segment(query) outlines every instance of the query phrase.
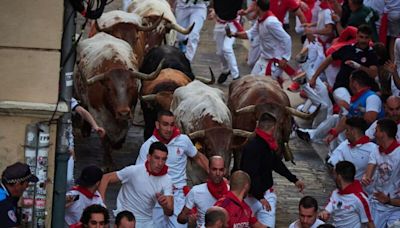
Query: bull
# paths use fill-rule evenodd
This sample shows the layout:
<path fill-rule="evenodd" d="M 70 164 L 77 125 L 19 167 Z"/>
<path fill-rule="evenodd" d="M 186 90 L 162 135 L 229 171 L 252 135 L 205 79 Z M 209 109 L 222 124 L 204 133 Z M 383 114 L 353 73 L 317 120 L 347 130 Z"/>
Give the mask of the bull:
<path fill-rule="evenodd" d="M 176 88 L 186 85 L 195 79 L 195 77 L 192 71 L 190 63 L 182 52 L 178 48 L 171 46 L 163 45 L 163 46 L 152 48 L 146 55 L 142 65 L 140 68 L 140 72 L 149 73 L 155 70 L 161 60 L 164 60 L 162 68 L 163 68 L 158 78 L 152 81 L 143 81 L 140 93 L 141 97 L 141 107 L 143 111 L 145 124 L 144 135 L 145 140 L 151 136 L 153 131 L 157 113 L 162 109 L 169 110 L 173 94 Z M 196 77 L 196 79 L 208 84 L 213 84 L 216 80 L 211 72 L 211 81 L 201 77 Z"/>
<path fill-rule="evenodd" d="M 231 113 L 224 101 L 224 93 L 219 89 L 210 87 L 199 81 L 193 81 L 187 85 L 176 89 L 173 96 L 173 100 L 171 104 L 171 111 L 173 111 L 177 124 L 181 131 L 189 136 L 195 144 L 199 151 L 206 155 L 208 158 L 215 155 L 223 156 L 227 170 L 230 166 L 233 137 L 246 137 L 251 133 L 236 129 L 232 129 L 232 120 Z M 202 171 L 200 167 L 196 167 L 196 164 L 188 162 L 188 177 L 192 184 L 197 184 L 203 182 L 206 178 L 206 174 Z"/>
<path fill-rule="evenodd" d="M 145 48 L 141 42 L 138 42 L 139 37 L 139 32 L 149 32 L 157 28 L 157 27 L 161 22 L 163 18 L 163 15 L 160 16 L 157 21 L 152 24 L 148 26 L 142 25 L 142 18 L 138 15 L 134 13 L 128 13 L 124 11 L 118 10 L 114 10 L 102 14 L 102 16 L 98 19 L 95 22 L 92 26 L 91 31 L 89 36 L 93 36 L 95 34 L 99 32 L 104 32 L 109 34 L 115 37 L 123 40 L 129 43 L 132 48 L 139 65 L 140 66 L 144 56 L 144 52 Z"/>
<path fill-rule="evenodd" d="M 262 113 L 269 113 L 277 118 L 276 131 L 275 129 L 274 136 L 278 141 L 279 147 L 278 153 L 284 156 L 286 161 L 293 161 L 293 156 L 288 145 L 289 138 L 293 125 L 294 121 L 292 117 L 295 116 L 305 119 L 313 119 L 318 112 L 319 108 L 313 114 L 308 114 L 298 111 L 291 107 L 289 99 L 287 95 L 282 89 L 278 83 L 270 77 L 250 75 L 248 75 L 231 83 L 229 87 L 229 91 L 228 106 L 232 113 L 232 127 L 236 129 L 240 129 L 253 132 L 256 126 L 256 122 Z M 235 168 L 237 168 L 240 163 L 240 151 L 239 149 L 235 151 Z M 239 144 L 243 144 L 243 139 L 235 139 L 235 143 L 239 148 Z"/>
<path fill-rule="evenodd" d="M 161 45 L 164 39 L 167 45 L 174 45 L 176 40 L 176 31 L 183 34 L 188 34 L 193 30 L 194 24 L 186 28 L 181 27 L 177 22 L 169 4 L 167 0 L 135 0 L 130 4 L 128 8 L 128 12 L 135 13 L 143 18 L 143 22 L 149 24 L 153 24 L 163 15 L 163 20 L 157 28 L 151 32 L 141 33 L 141 37 L 138 42 L 140 42 L 144 45 L 145 49 L 145 54 L 153 47 Z"/>
<path fill-rule="evenodd" d="M 90 112 L 98 123 L 106 129 L 106 136 L 102 141 L 105 151 L 104 158 L 104 162 L 107 162 L 108 169 L 112 163 L 111 150 L 120 148 L 125 140 L 129 125 L 127 121 L 133 117 L 132 111 L 137 104 L 139 80 L 152 80 L 156 78 L 161 70 L 161 62 L 158 69 L 150 74 L 138 73 L 137 60 L 133 54 L 132 49 L 128 43 L 122 40 L 101 32 L 90 38 L 80 42 L 77 49 L 78 57 L 78 71 L 75 77 L 75 81 L 76 91 L 81 100 L 88 106 Z"/>

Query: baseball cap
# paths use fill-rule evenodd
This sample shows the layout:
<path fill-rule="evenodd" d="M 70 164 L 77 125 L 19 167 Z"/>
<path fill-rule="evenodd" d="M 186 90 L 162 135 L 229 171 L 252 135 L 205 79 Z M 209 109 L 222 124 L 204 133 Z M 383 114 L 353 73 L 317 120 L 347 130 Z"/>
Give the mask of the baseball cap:
<path fill-rule="evenodd" d="M 99 168 L 97 166 L 91 165 L 93 166 L 88 166 L 83 169 L 80 176 L 76 181 L 76 182 L 78 185 L 87 186 L 91 186 L 95 184 L 102 179 L 103 173 L 103 171 Z"/>
<path fill-rule="evenodd" d="M 18 162 L 17 162 L 12 165 L 9 166 L 3 171 L 2 176 L 2 181 L 5 183 L 9 184 L 13 184 L 26 181 L 31 182 L 38 182 L 38 178 L 34 175 L 32 174 L 30 169 L 28 165 L 24 163 Z"/>

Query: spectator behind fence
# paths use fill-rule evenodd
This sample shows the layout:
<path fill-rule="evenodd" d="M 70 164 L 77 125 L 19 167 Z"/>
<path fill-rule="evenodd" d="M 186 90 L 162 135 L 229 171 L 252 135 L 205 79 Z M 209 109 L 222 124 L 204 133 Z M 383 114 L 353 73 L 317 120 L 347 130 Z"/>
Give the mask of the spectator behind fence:
<path fill-rule="evenodd" d="M 299 219 L 294 222 L 290 224 L 289 228 L 315 228 L 320 227 L 318 226 L 325 223 L 317 218 L 318 214 L 318 204 L 316 199 L 310 196 L 305 196 L 300 200 L 299 205 Z"/>
<path fill-rule="evenodd" d="M 135 228 L 136 221 L 135 217 L 132 212 L 128 211 L 125 210 L 118 213 L 115 219 L 115 223 L 114 228 Z"/>
<path fill-rule="evenodd" d="M 207 228 L 224 228 L 228 227 L 228 221 L 229 217 L 228 213 L 224 208 L 216 206 L 215 206 L 208 208 L 205 214 L 205 223 L 204 227 Z"/>
<path fill-rule="evenodd" d="M 96 204 L 87 207 L 83 212 L 80 220 L 80 224 L 75 226 L 69 227 L 72 228 L 108 228 L 109 226 L 109 217 L 108 210 L 104 207 L 100 205 Z"/>
<path fill-rule="evenodd" d="M 18 162 L 9 166 L 3 171 L 1 179 L 0 194 L 0 217 L 1 227 L 18 227 L 20 223 L 19 218 L 21 217 L 17 212 L 17 203 L 19 199 L 28 186 L 29 182 L 37 182 L 38 178 L 32 174 L 28 165 Z"/>

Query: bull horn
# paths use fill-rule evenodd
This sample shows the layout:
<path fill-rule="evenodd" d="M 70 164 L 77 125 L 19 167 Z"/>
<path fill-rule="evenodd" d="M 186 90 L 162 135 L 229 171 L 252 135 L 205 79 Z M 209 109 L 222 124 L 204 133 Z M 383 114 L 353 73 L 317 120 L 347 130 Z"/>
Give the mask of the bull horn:
<path fill-rule="evenodd" d="M 157 20 L 157 21 L 153 23 L 153 24 L 149 26 L 145 26 L 137 25 L 138 30 L 147 32 L 150 31 L 154 30 L 159 25 L 163 19 L 164 15 L 164 12 Z"/>
<path fill-rule="evenodd" d="M 293 154 L 291 149 L 288 144 L 288 142 L 284 142 L 284 150 L 283 154 L 285 161 L 290 161 L 295 165 Z"/>
<path fill-rule="evenodd" d="M 286 110 L 293 115 L 303 119 L 310 120 L 314 119 L 315 117 L 318 113 L 320 109 L 321 105 L 319 105 L 314 113 L 308 114 L 297 110 L 291 107 L 286 107 Z"/>
<path fill-rule="evenodd" d="M 91 78 L 86 80 L 86 84 L 89 85 L 93 85 L 95 82 L 103 80 L 105 77 L 105 73 L 101 73 L 101 74 L 96 75 L 92 77 Z"/>
<path fill-rule="evenodd" d="M 159 64 L 156 70 L 149 74 L 133 71 L 132 72 L 133 76 L 142 80 L 154 80 L 157 76 L 158 78 L 159 73 L 161 72 L 164 61 L 164 59 L 162 59 Z"/>
<path fill-rule="evenodd" d="M 186 29 L 179 25 L 180 24 L 174 23 L 168 23 L 166 26 L 167 28 L 175 30 L 180 33 L 186 35 L 190 33 L 194 27 L 195 23 L 193 23 L 190 27 L 186 28 Z"/>
<path fill-rule="evenodd" d="M 239 129 L 233 129 L 233 133 L 236 137 L 237 136 L 248 138 L 254 135 L 254 133 L 252 132 L 247 131 Z"/>
<path fill-rule="evenodd" d="M 197 138 L 201 138 L 205 136 L 205 130 L 199 130 L 195 132 L 193 132 L 188 135 L 191 140 L 192 138 L 192 140 Z"/>
<path fill-rule="evenodd" d="M 148 94 L 150 95 L 145 95 L 141 96 L 141 100 L 146 102 L 150 102 L 155 100 L 156 98 L 156 94 Z"/>
<path fill-rule="evenodd" d="M 235 111 L 236 114 L 245 113 L 254 112 L 256 105 L 250 105 L 245 107 L 244 107 Z"/>
<path fill-rule="evenodd" d="M 215 77 L 213 72 L 210 66 L 209 67 L 211 78 L 211 80 L 203 77 L 196 77 L 196 80 L 203 82 L 204 84 L 211 85 L 215 83 Z"/>

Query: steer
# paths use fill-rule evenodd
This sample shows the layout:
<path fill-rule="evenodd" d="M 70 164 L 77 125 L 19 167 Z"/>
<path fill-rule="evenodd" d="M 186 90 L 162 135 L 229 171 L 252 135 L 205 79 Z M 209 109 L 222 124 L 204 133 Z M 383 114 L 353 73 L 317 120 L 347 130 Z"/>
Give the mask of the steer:
<path fill-rule="evenodd" d="M 145 124 L 144 135 L 144 139 L 147 140 L 152 134 L 157 113 L 162 109 L 169 110 L 172 99 L 172 96 L 176 88 L 183 86 L 194 80 L 195 77 L 192 71 L 190 63 L 179 49 L 173 46 L 163 45 L 163 46 L 152 48 L 145 56 L 142 67 L 140 68 L 140 72 L 149 73 L 155 70 L 162 59 L 164 62 L 162 68 L 167 68 L 162 71 L 157 79 L 152 81 L 146 81 L 142 82 L 141 93 L 140 91 L 141 99 L 141 107 L 142 107 Z M 207 84 L 214 84 L 215 79 L 211 73 L 211 81 L 207 79 L 199 77 L 195 78 Z"/>
<path fill-rule="evenodd" d="M 130 4 L 128 8 L 128 12 L 132 12 L 142 17 L 144 23 L 150 24 L 154 24 L 163 15 L 163 19 L 157 29 L 152 31 L 153 32 L 142 33 L 139 42 L 143 43 L 145 48 L 145 53 L 153 47 L 161 45 L 164 39 L 166 44 L 170 45 L 174 45 L 176 40 L 176 31 L 183 34 L 189 34 L 193 28 L 194 24 L 187 28 L 183 28 L 177 23 L 174 15 L 169 4 L 166 0 L 135 0 Z"/>
<path fill-rule="evenodd" d="M 292 116 L 295 116 L 306 119 L 311 119 L 315 117 L 319 109 L 311 114 L 306 114 L 298 111 L 290 106 L 290 102 L 288 96 L 281 88 L 277 82 L 269 77 L 251 75 L 247 75 L 231 83 L 229 87 L 229 91 L 228 106 L 232 113 L 232 127 L 235 128 L 253 132 L 256 126 L 256 122 L 261 114 L 265 113 L 269 113 L 277 118 L 277 123 L 274 135 L 278 142 L 279 146 L 279 153 L 284 156 L 285 160 L 289 160 L 293 162 L 293 156 L 288 146 L 289 137 L 294 123 Z M 238 149 L 235 153 L 235 168 L 240 164 L 240 154 Z M 243 144 L 243 140 L 242 139 L 235 140 L 236 145 Z"/>
<path fill-rule="evenodd" d="M 134 112 L 131 112 L 137 103 L 139 80 L 152 80 L 157 77 L 161 69 L 162 62 L 157 70 L 150 74 L 141 73 L 137 71 L 137 61 L 133 54 L 131 47 L 128 43 L 102 32 L 79 43 L 77 51 L 78 55 L 78 72 L 75 79 L 76 85 L 76 90 L 81 99 L 89 108 L 90 112 L 98 123 L 105 128 L 107 134 L 102 142 L 105 148 L 105 154 L 104 161 L 109 167 L 112 163 L 111 150 L 120 148 L 125 140 L 128 129 L 128 120 L 132 118 Z"/>
<path fill-rule="evenodd" d="M 139 32 L 149 32 L 155 29 L 161 22 L 163 17 L 162 16 L 153 24 L 149 26 L 142 26 L 142 18 L 138 15 L 134 13 L 129 13 L 124 11 L 118 10 L 114 10 L 107 12 L 103 13 L 102 16 L 93 23 L 90 34 L 90 37 L 99 32 L 104 32 L 109 34 L 117 38 L 124 40 L 129 43 L 132 48 L 139 65 L 140 66 L 144 56 L 145 46 L 140 42 L 138 42 L 139 36 Z"/>
<path fill-rule="evenodd" d="M 176 123 L 184 134 L 188 134 L 200 152 L 204 153 L 209 158 L 215 155 L 223 156 L 227 170 L 230 165 L 231 158 L 232 140 L 234 136 L 242 137 L 246 137 L 252 133 L 240 130 L 232 129 L 231 114 L 224 101 L 224 93 L 219 89 L 210 87 L 199 81 L 194 81 L 186 85 L 175 90 L 171 107 L 176 119 Z M 192 184 L 197 184 L 205 181 L 206 175 L 195 163 L 188 162 L 188 176 Z"/>

